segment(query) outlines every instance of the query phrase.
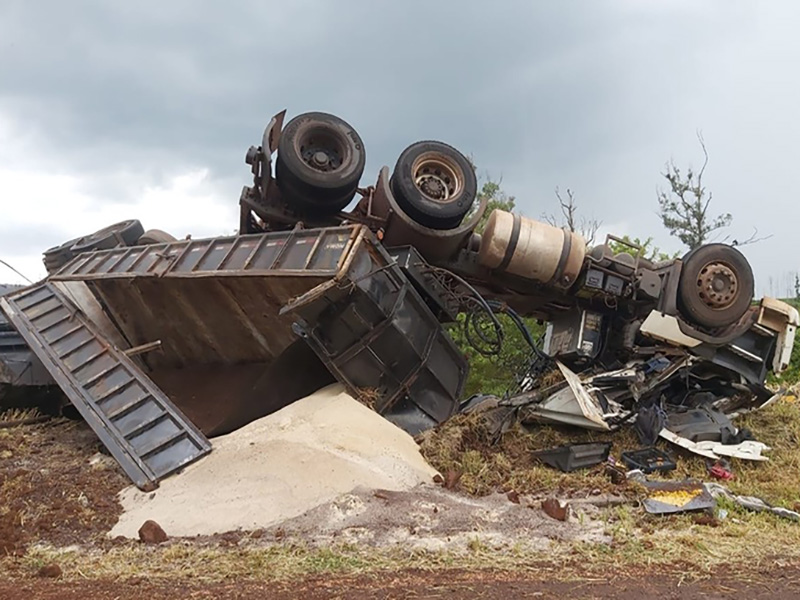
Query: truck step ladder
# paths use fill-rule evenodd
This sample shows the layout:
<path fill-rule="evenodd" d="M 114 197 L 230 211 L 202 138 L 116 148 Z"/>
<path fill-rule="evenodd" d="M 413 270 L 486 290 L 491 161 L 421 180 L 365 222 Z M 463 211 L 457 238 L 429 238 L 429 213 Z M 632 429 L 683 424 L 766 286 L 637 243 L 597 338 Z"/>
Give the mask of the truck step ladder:
<path fill-rule="evenodd" d="M 0 307 L 31 349 L 38 357 L 69 399 L 137 487 L 146 491 L 155 489 L 161 479 L 212 451 L 210 442 L 174 405 L 160 389 L 141 371 L 133 360 L 104 337 L 94 324 L 51 283 L 43 282 L 0 298 Z"/>

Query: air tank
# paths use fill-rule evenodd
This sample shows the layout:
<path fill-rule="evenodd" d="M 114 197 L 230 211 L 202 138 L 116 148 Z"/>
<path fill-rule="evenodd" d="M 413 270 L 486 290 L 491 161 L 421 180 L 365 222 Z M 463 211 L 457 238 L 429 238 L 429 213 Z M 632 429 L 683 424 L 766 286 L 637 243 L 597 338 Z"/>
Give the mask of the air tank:
<path fill-rule="evenodd" d="M 580 272 L 586 252 L 586 243 L 579 234 L 555 227 L 549 224 L 501 210 L 494 210 L 490 216 L 482 236 L 479 252 L 479 261 L 481 265 L 499 272 L 504 272 L 558 288 L 568 288 L 574 283 Z"/>

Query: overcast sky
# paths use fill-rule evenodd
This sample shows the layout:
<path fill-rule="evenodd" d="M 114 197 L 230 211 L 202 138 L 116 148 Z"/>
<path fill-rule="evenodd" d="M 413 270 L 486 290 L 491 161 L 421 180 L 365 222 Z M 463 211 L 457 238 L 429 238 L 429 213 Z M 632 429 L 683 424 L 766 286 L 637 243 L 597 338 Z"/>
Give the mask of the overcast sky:
<path fill-rule="evenodd" d="M 603 231 L 654 239 L 664 251 L 683 251 L 680 242 L 666 233 L 657 216 L 656 191 L 667 159 L 684 167 L 703 163 L 695 132 L 702 130 L 710 156 L 705 182 L 714 195 L 712 211 L 733 213 L 730 239 L 772 234 L 771 238 L 743 249 L 755 269 L 759 294 L 786 294 L 790 274 L 800 269 L 798 238 L 800 174 L 800 2 L 594 0 L 540 2 L 324 0 L 202 2 L 185 0 L 122 2 L 4 0 L 0 5 L 0 257 L 33 279 L 44 275 L 39 256 L 44 249 L 119 220 L 138 217 L 145 226 L 196 237 L 232 233 L 238 225 L 236 201 L 250 174 L 242 159 L 248 146 L 258 143 L 269 116 L 287 107 L 289 117 L 312 109 L 335 113 L 357 128 L 365 142 L 368 158 L 364 184 L 371 183 L 381 165 L 393 165 L 402 148 L 419 139 L 441 139 L 472 156 L 484 177 L 499 178 L 525 214 L 534 217 L 556 210 L 554 188 L 572 188 L 585 215 L 603 220 Z M 0 281 L 20 281 L 0 264 Z"/>

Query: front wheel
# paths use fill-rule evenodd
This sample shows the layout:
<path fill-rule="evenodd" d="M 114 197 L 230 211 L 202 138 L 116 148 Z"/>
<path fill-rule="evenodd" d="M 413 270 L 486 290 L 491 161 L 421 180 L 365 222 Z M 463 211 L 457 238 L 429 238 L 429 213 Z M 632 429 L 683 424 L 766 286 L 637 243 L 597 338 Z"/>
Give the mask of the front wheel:
<path fill-rule="evenodd" d="M 717 243 L 700 247 L 684 256 L 678 291 L 679 308 L 684 317 L 693 323 L 712 328 L 725 327 L 739 320 L 749 308 L 754 294 L 754 279 L 752 270 L 746 258 L 734 247 Z"/>

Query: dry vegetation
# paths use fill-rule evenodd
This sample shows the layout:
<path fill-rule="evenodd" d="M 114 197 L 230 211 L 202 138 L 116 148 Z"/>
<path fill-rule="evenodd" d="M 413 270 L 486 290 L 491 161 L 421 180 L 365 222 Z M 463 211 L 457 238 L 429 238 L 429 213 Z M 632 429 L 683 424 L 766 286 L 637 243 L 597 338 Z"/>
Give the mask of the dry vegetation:
<path fill-rule="evenodd" d="M 542 494 L 567 496 L 595 491 L 620 492 L 610 481 L 601 465 L 589 470 L 563 473 L 542 464 L 533 456 L 533 452 L 564 444 L 599 441 L 614 441 L 616 447 L 626 449 L 636 448 L 639 444 L 631 430 L 607 434 L 583 430 L 545 426 L 526 428 L 516 424 L 496 443 L 492 443 L 492 438 L 480 414 L 456 416 L 434 431 L 419 438 L 422 453 L 432 466 L 442 473 L 458 480 L 457 489 L 469 494 L 481 496 L 497 491 L 515 491 L 521 494 Z"/>
<path fill-rule="evenodd" d="M 533 457 L 532 452 L 563 444 L 599 441 L 612 441 L 612 456 L 619 458 L 621 452 L 638 448 L 640 444 L 631 428 L 609 433 L 592 432 L 575 428 L 544 426 L 526 428 L 516 425 L 494 445 L 480 415 L 459 415 L 420 439 L 422 454 L 440 473 L 457 473 L 459 489 L 469 494 L 484 495 L 492 492 L 513 490 L 526 494 L 571 495 L 593 491 L 621 491 L 611 484 L 602 467 L 570 473 L 563 473 L 542 464 Z M 737 420 L 737 426 L 749 428 L 758 440 L 772 447 L 769 462 L 762 463 L 734 460 L 735 479 L 727 484 L 734 493 L 760 497 L 771 503 L 792 509 L 799 500 L 797 477 L 800 473 L 800 404 L 795 400 L 782 400 L 767 408 Z M 662 443 L 663 447 L 677 455 L 678 469 L 668 476 L 672 479 L 694 478 L 709 480 L 705 459 Z"/>
<path fill-rule="evenodd" d="M 694 514 L 657 519 L 644 513 L 636 500 L 638 488 L 613 486 L 600 468 L 565 475 L 533 461 L 531 451 L 573 441 L 613 440 L 613 454 L 639 445 L 631 430 L 602 435 L 574 429 L 546 427 L 511 430 L 496 447 L 477 418 L 461 416 L 422 440 L 423 453 L 443 472 L 461 472 L 457 486 L 462 492 L 479 495 L 513 489 L 522 494 L 577 497 L 601 490 L 629 496 L 630 504 L 603 509 L 593 517 L 604 519 L 611 544 L 553 541 L 546 551 L 532 549 L 523 543 L 493 548 L 477 537 L 459 551 L 429 552 L 392 547 L 378 549 L 344 545 L 317 547 L 249 534 L 200 540 L 172 540 L 163 546 L 146 546 L 134 541 L 112 541 L 102 539 L 119 512 L 114 493 L 127 483 L 115 468 L 92 469 L 86 462 L 98 449 L 97 442 L 83 424 L 59 421 L 0 430 L 0 517 L 25 526 L 15 530 L 24 532 L 0 563 L 0 578 L 31 577 L 44 564 L 59 563 L 66 579 L 128 580 L 142 577 L 193 580 L 287 580 L 312 574 L 361 574 L 403 569 L 486 569 L 533 572 L 554 580 L 601 577 L 613 569 L 633 573 L 654 568 L 700 578 L 727 564 L 750 572 L 769 565 L 800 562 L 800 524 L 722 504 L 729 513 L 725 519 L 699 519 Z M 800 407 L 797 402 L 784 401 L 740 421 L 773 448 L 769 464 L 733 463 L 737 479 L 729 484 L 733 490 L 791 508 L 797 500 L 797 476 L 800 463 Z M 690 476 L 707 479 L 703 460 L 681 453 L 675 478 Z"/>

